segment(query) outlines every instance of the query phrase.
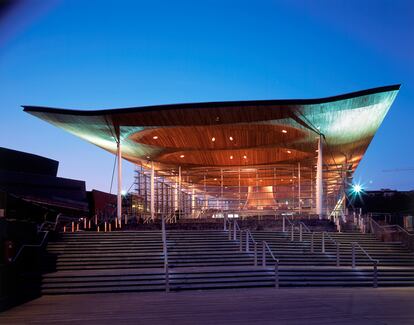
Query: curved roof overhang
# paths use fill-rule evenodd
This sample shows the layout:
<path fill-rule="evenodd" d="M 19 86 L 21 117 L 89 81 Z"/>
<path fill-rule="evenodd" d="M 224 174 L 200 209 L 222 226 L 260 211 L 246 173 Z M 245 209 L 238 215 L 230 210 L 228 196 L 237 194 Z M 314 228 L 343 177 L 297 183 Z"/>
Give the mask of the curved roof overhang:
<path fill-rule="evenodd" d="M 400 85 L 392 85 L 337 96 L 318 99 L 240 101 L 177 104 L 101 110 L 78 110 L 31 106 L 24 106 L 24 111 L 67 131 L 112 153 L 116 153 L 117 141 L 121 139 L 123 158 L 135 163 L 141 163 L 150 160 L 168 168 L 179 165 L 186 169 L 212 167 L 284 165 L 299 162 L 311 166 L 314 162 L 319 134 L 323 134 L 325 142 L 324 164 L 329 165 L 338 165 L 347 162 L 352 173 L 354 171 L 399 91 Z"/>

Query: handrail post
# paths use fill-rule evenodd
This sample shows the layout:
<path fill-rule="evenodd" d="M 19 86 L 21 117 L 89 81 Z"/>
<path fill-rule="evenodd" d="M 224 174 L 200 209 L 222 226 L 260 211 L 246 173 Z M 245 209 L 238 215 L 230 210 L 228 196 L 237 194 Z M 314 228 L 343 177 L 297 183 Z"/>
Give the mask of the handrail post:
<path fill-rule="evenodd" d="M 165 218 L 164 214 L 161 218 L 162 228 L 162 235 L 163 249 L 164 261 L 165 281 L 165 288 L 166 292 L 169 292 L 170 291 L 169 282 L 169 274 L 168 257 L 168 253 L 166 235 Z"/>
<path fill-rule="evenodd" d="M 240 239 L 239 251 L 242 252 L 243 250 L 243 230 L 240 229 L 239 231 L 240 235 L 239 237 Z"/>
<path fill-rule="evenodd" d="M 223 226 L 223 230 L 226 231 L 227 230 L 227 226 L 226 217 L 223 216 L 223 221 L 224 219 Z"/>
<path fill-rule="evenodd" d="M 282 232 L 286 232 L 286 231 L 285 222 L 286 224 L 285 216 L 283 216 L 282 221 Z"/>
<path fill-rule="evenodd" d="M 311 237 L 311 253 L 314 253 L 314 232 L 312 232 Z"/>
<path fill-rule="evenodd" d="M 340 246 L 339 241 L 336 246 L 336 266 L 339 267 L 340 265 Z"/>
<path fill-rule="evenodd" d="M 279 288 L 279 274 L 278 263 L 276 260 L 274 269 L 275 281 L 275 288 Z"/>
<path fill-rule="evenodd" d="M 169 268 L 168 261 L 165 265 L 165 287 L 166 285 L 165 289 L 167 293 L 170 292 L 169 275 Z"/>
<path fill-rule="evenodd" d="M 249 251 L 249 247 L 250 249 L 249 245 L 249 241 L 250 243 L 249 238 L 249 230 L 246 230 L 246 246 L 245 244 L 246 248 L 246 252 L 248 253 Z"/>
<path fill-rule="evenodd" d="M 262 267 L 266 267 L 266 251 L 265 242 L 262 242 Z"/>
<path fill-rule="evenodd" d="M 237 240 L 237 233 L 236 224 L 236 220 L 233 220 L 233 240 Z"/>
<path fill-rule="evenodd" d="M 325 232 L 322 232 L 322 253 L 325 253 Z"/>
<path fill-rule="evenodd" d="M 300 223 L 299 226 L 299 241 L 302 242 L 303 240 L 303 233 L 302 235 L 303 230 L 302 223 Z"/>
<path fill-rule="evenodd" d="M 352 247 L 352 268 L 354 269 L 356 267 L 355 254 L 355 243 L 351 243 Z"/>
<path fill-rule="evenodd" d="M 257 248 L 258 250 L 257 244 L 255 241 L 254 246 L 254 266 L 256 266 L 257 268 L 258 264 L 258 253 Z"/>
<path fill-rule="evenodd" d="M 294 226 L 292 222 L 291 227 L 291 242 L 295 241 L 294 240 Z"/>
<path fill-rule="evenodd" d="M 373 266 L 373 287 L 376 288 L 378 287 L 378 276 L 377 261 L 374 261 Z"/>

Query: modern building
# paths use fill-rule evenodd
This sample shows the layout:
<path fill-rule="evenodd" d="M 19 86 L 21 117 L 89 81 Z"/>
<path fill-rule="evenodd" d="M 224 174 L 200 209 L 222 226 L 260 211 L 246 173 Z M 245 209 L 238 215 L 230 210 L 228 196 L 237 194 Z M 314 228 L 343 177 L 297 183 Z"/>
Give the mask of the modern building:
<path fill-rule="evenodd" d="M 14 219 L 29 218 L 36 219 L 36 217 L 41 220 L 49 215 L 55 216 L 59 213 L 71 214 L 76 215 L 88 213 L 88 203 L 86 197 L 85 182 L 83 181 L 57 177 L 59 162 L 48 158 L 28 153 L 0 147 L 0 217 L 6 216 L 7 218 Z"/>
<path fill-rule="evenodd" d="M 355 170 L 398 93 L 400 85 L 392 85 L 336 96 L 318 99 L 241 101 L 192 103 L 86 111 L 44 107 L 24 106 L 24 111 L 67 131 L 118 156 L 118 217 L 121 217 L 121 157 L 136 164 L 136 194 L 139 199 L 140 212 L 150 218 L 154 218 L 158 215 L 179 215 L 187 217 L 292 214 L 290 213 L 316 214 L 322 217 L 334 213 L 341 213 L 345 202 L 345 194 Z"/>

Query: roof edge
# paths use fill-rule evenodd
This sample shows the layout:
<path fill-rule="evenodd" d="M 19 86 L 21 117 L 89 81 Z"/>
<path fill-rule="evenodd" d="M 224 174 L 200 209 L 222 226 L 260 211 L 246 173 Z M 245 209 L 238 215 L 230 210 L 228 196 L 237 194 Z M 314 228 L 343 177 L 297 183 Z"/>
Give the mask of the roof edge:
<path fill-rule="evenodd" d="M 99 115 L 108 115 L 126 113 L 131 113 L 136 111 L 140 112 L 175 109 L 203 108 L 228 107 L 246 105 L 244 106 L 277 105 L 301 105 L 320 104 L 375 94 L 392 91 L 398 91 L 402 84 L 395 84 L 393 85 L 385 86 L 367 89 L 344 94 L 321 98 L 301 99 L 289 99 L 267 100 L 228 101 L 208 102 L 183 103 L 154 105 L 111 109 L 89 110 L 79 110 L 60 108 L 46 107 L 42 106 L 22 105 L 24 112 L 31 113 L 52 113 L 70 115 L 92 116 Z"/>

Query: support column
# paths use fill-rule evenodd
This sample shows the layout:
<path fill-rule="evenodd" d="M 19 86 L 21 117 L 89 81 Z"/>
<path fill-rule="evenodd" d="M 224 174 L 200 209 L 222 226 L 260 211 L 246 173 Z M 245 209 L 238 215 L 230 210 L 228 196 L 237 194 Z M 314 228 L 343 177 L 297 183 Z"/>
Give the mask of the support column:
<path fill-rule="evenodd" d="M 238 172 L 238 205 L 239 215 L 240 217 L 241 205 L 241 170 L 239 167 Z"/>
<path fill-rule="evenodd" d="M 118 170 L 117 181 L 118 181 L 117 196 L 117 217 L 118 221 L 121 221 L 122 213 L 122 158 L 121 145 L 121 141 L 120 136 L 118 136 L 117 149 Z"/>
<path fill-rule="evenodd" d="M 178 216 L 179 220 L 181 218 L 182 210 L 182 196 L 181 189 L 182 179 L 181 166 L 179 166 L 178 184 Z"/>
<path fill-rule="evenodd" d="M 323 215 L 323 164 L 322 139 L 322 135 L 319 135 L 318 142 L 318 155 L 317 162 L 316 183 L 316 214 L 318 214 L 320 219 L 322 219 Z"/>
<path fill-rule="evenodd" d="M 154 165 L 152 161 L 151 163 L 151 168 L 150 187 L 150 211 L 151 219 L 154 220 L 155 220 L 155 197 L 154 192 L 155 194 L 155 187 L 154 189 L 155 183 L 155 174 Z"/>
<path fill-rule="evenodd" d="M 207 192 L 206 181 L 206 176 L 204 173 L 204 210 L 207 210 L 208 208 Z"/>

